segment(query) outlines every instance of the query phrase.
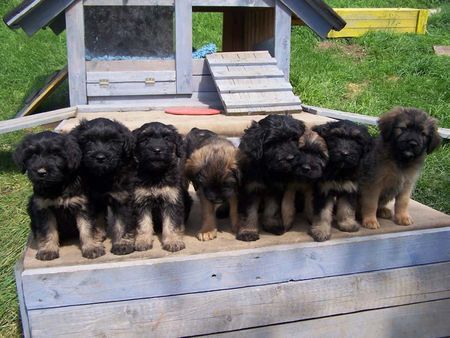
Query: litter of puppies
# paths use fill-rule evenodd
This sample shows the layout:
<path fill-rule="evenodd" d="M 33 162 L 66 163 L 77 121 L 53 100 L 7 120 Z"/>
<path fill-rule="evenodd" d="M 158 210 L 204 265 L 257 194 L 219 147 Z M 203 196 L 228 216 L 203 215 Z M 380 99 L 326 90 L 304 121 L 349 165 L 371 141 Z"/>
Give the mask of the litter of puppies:
<path fill-rule="evenodd" d="M 119 122 L 101 118 L 83 122 L 68 134 L 60 134 L 48 131 L 26 136 L 18 146 L 13 156 L 17 165 L 30 179 L 34 189 L 28 205 L 32 231 L 38 248 L 36 259 L 51 260 L 59 257 L 59 243 L 66 238 L 79 236 L 82 257 L 93 259 L 106 254 L 103 242 L 108 235 L 112 238 L 112 254 L 120 255 L 152 249 L 154 232 L 162 231 L 162 249 L 172 252 L 184 249 L 183 233 L 192 203 L 187 187 L 192 183 L 199 197 L 202 213 L 202 227 L 196 238 L 202 241 L 215 239 L 217 233 L 216 212 L 228 214 L 237 240 L 258 241 L 260 228 L 279 236 L 292 227 L 295 214 L 301 209 L 310 226 L 309 233 L 317 242 L 330 239 L 333 224 L 341 231 L 356 232 L 361 226 L 372 229 L 380 227 L 376 217 L 392 218 L 396 224 L 407 225 L 413 222 L 408 213 L 408 202 L 426 156 L 438 147 L 441 141 L 435 120 L 416 108 L 395 108 L 380 118 L 380 135 L 374 139 L 364 126 L 347 121 L 332 122 L 309 129 L 300 121 L 286 115 L 270 115 L 245 129 L 238 147 L 211 131 L 194 128 L 184 139 L 173 126 L 156 122 L 148 123 L 132 132 Z M 395 198 L 394 213 L 385 205 Z"/>

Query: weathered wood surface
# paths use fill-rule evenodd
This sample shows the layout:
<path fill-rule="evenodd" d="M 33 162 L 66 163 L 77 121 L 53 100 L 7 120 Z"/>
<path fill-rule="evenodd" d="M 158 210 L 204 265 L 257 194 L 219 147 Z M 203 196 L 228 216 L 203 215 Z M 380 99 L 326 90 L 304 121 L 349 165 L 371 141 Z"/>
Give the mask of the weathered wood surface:
<path fill-rule="evenodd" d="M 155 336 L 181 336 L 219 332 L 346 313 L 358 311 L 448 298 L 450 294 L 450 263 L 446 263 L 374 272 L 361 274 L 234 289 L 221 291 L 137 300 L 29 311 L 31 330 L 34 337 L 63 336 L 87 336 L 92 335 L 137 337 L 151 334 Z"/>
<path fill-rule="evenodd" d="M 118 60 L 114 61 L 86 61 L 86 68 L 88 72 L 106 72 L 115 71 L 119 72 L 132 71 L 175 71 L 175 60 Z M 209 75 L 210 73 L 209 69 L 206 63 L 205 59 L 192 59 L 193 69 L 193 75 Z"/>
<path fill-rule="evenodd" d="M 291 16 L 292 12 L 280 0 L 276 0 L 275 5 L 275 32 L 274 47 L 275 57 L 278 63 L 278 67 L 283 73 L 286 80 L 289 81 L 290 68 L 291 32 Z"/>
<path fill-rule="evenodd" d="M 284 78 L 283 73 L 277 65 L 273 65 L 273 59 L 267 51 L 253 52 L 217 53 L 207 56 L 207 62 L 218 91 L 226 113 L 235 114 L 297 112 L 302 110 L 300 105 L 301 101 L 292 91 L 292 86 Z M 241 65 L 249 60 L 257 60 L 258 63 L 246 65 Z M 263 63 L 267 59 L 267 64 Z"/>
<path fill-rule="evenodd" d="M 155 121 L 174 125 L 180 133 L 187 134 L 192 128 L 197 127 L 203 129 L 209 129 L 226 136 L 241 136 L 245 128 L 249 127 L 253 120 L 257 121 L 265 117 L 265 115 L 239 116 L 227 116 L 223 115 L 203 116 L 196 116 L 194 117 L 186 115 L 172 115 L 164 113 L 164 111 L 155 111 L 148 108 L 133 106 L 88 106 L 79 106 L 77 117 L 67 120 L 62 128 L 58 128 L 59 131 L 69 131 L 77 125 L 81 119 L 93 119 L 99 116 L 120 121 L 131 129 L 137 128 L 145 123 Z M 302 121 L 308 126 L 312 126 L 328 122 L 333 120 L 328 118 L 305 113 L 293 114 L 293 117 Z M 174 105 L 173 101 L 170 106 Z"/>
<path fill-rule="evenodd" d="M 11 119 L 9 120 L 0 121 L 0 134 L 14 131 L 38 126 L 56 122 L 75 117 L 77 113 L 77 107 L 70 107 L 53 111 Z"/>
<path fill-rule="evenodd" d="M 304 111 L 315 114 L 341 120 L 344 119 L 360 123 L 371 125 L 377 125 L 378 117 L 354 113 L 325 108 L 306 105 L 302 105 Z M 450 129 L 446 128 L 438 128 L 438 132 L 442 138 L 450 139 Z"/>
<path fill-rule="evenodd" d="M 215 333 L 207 337 L 248 338 L 273 337 L 308 337 L 312 338 L 331 337 L 354 337 L 377 338 L 384 337 L 407 338 L 440 337 L 446 337 L 450 335 L 450 299 L 440 300 L 420 303 L 365 311 L 355 313 L 274 325 L 223 333 Z"/>
<path fill-rule="evenodd" d="M 84 20 L 83 1 L 77 1 L 70 6 L 65 12 L 66 28 L 67 32 L 66 36 L 67 44 L 68 71 L 69 79 L 69 93 L 71 106 L 87 104 L 86 85 L 85 47 L 84 34 Z"/>
<path fill-rule="evenodd" d="M 307 279 L 432 263 L 450 260 L 450 228 L 450 217 L 414 202 L 411 208 L 411 213 L 416 222 L 412 227 L 396 226 L 391 222 L 382 220 L 382 229 L 377 231 L 364 229 L 357 233 L 343 233 L 333 228 L 333 239 L 323 243 L 315 243 L 307 233 L 307 226 L 302 217 L 298 217 L 292 231 L 280 236 L 276 236 L 262 232 L 260 240 L 250 243 L 237 241 L 229 230 L 229 220 L 220 220 L 218 239 L 202 243 L 194 236 L 200 228 L 200 207 L 195 201 L 185 237 L 186 249 L 176 253 L 169 253 L 162 250 L 159 237 L 155 240 L 153 249 L 124 256 L 115 256 L 110 253 L 110 241 L 105 242 L 108 254 L 95 260 L 82 259 L 78 244 L 69 244 L 60 249 L 60 258 L 46 263 L 35 259 L 36 250 L 33 246 L 27 249 L 24 262 L 23 284 L 29 309 L 109 301 L 162 296 L 192 292 L 206 291 Z M 101 289 L 94 287 L 104 280 L 113 281 Z M 128 283 L 139 284 L 139 288 L 127 288 Z"/>
<path fill-rule="evenodd" d="M 108 80 L 110 83 L 115 82 L 144 82 L 147 78 L 151 78 L 157 81 L 175 81 L 176 77 L 175 71 L 165 70 L 167 71 L 92 71 L 88 71 L 86 79 L 88 83 L 97 83 L 101 80 Z"/>
<path fill-rule="evenodd" d="M 193 92 L 192 77 L 192 19 L 192 0 L 175 0 L 175 15 L 176 37 L 176 92 L 179 94 L 189 94 Z"/>
<path fill-rule="evenodd" d="M 328 35 L 329 38 L 356 37 L 361 36 L 370 31 L 384 30 L 396 32 L 408 33 L 425 34 L 429 11 L 425 9 L 393 8 L 335 8 L 334 10 L 347 22 L 346 26 L 341 30 L 337 32 L 332 30 Z"/>
<path fill-rule="evenodd" d="M 85 0 L 84 3 L 85 6 L 122 6 L 126 5 L 131 6 L 145 6 L 149 5 L 156 6 L 173 6 L 175 0 L 128 0 L 125 2 L 122 0 Z M 274 0 L 224 0 L 220 2 L 220 6 L 233 7 L 274 7 Z M 213 7 L 218 5 L 216 0 L 192 0 L 192 6 L 202 6 Z"/>
<path fill-rule="evenodd" d="M 22 326 L 22 333 L 25 338 L 29 338 L 31 333 L 30 332 L 29 321 L 28 314 L 25 302 L 22 284 L 23 260 L 23 253 L 16 264 L 14 268 L 14 273 L 16 284 L 17 295 L 19 302 L 19 307 L 20 319 Z"/>

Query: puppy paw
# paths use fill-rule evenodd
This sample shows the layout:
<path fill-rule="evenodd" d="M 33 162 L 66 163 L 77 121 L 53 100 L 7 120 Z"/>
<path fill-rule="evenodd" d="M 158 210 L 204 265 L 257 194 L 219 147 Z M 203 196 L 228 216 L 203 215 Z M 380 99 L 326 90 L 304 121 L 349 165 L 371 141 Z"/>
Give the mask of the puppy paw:
<path fill-rule="evenodd" d="M 176 252 L 185 249 L 185 243 L 180 239 L 175 239 L 171 240 L 164 242 L 162 248 L 167 251 L 172 252 Z"/>
<path fill-rule="evenodd" d="M 259 235 L 256 231 L 252 230 L 241 230 L 243 229 L 239 230 L 236 236 L 236 239 L 239 240 L 248 242 L 252 241 L 255 241 L 259 239 Z"/>
<path fill-rule="evenodd" d="M 350 219 L 338 223 L 338 227 L 341 231 L 348 232 L 355 232 L 359 231 L 360 227 L 360 225 L 356 220 Z"/>
<path fill-rule="evenodd" d="M 124 255 L 132 253 L 134 250 L 134 245 L 132 242 L 128 242 L 126 243 L 116 243 L 112 245 L 111 252 L 112 253 L 116 255 Z"/>
<path fill-rule="evenodd" d="M 409 214 L 406 213 L 404 214 L 395 215 L 394 218 L 394 222 L 399 225 L 409 225 L 413 224 L 413 220 Z"/>
<path fill-rule="evenodd" d="M 364 218 L 361 225 L 366 228 L 369 229 L 379 229 L 380 227 L 380 225 L 377 219 L 375 218 L 366 218 L 365 220 Z"/>
<path fill-rule="evenodd" d="M 196 237 L 201 241 L 207 241 L 212 240 L 217 237 L 217 230 L 215 229 L 208 231 L 202 231 L 198 233 Z"/>
<path fill-rule="evenodd" d="M 57 251 L 41 249 L 36 253 L 36 259 L 45 261 L 52 260 L 59 258 L 59 251 Z"/>
<path fill-rule="evenodd" d="M 137 251 L 144 251 L 152 249 L 153 245 L 153 241 L 150 237 L 146 236 L 144 237 L 140 237 L 138 236 L 135 241 L 135 244 L 134 249 Z"/>
<path fill-rule="evenodd" d="M 286 229 L 283 225 L 280 219 L 276 218 L 269 218 L 265 220 L 263 224 L 263 229 L 268 232 L 277 235 L 281 235 L 285 233 Z"/>
<path fill-rule="evenodd" d="M 106 254 L 106 252 L 104 246 L 101 244 L 97 245 L 90 245 L 82 247 L 82 256 L 89 259 L 94 259 L 102 256 Z"/>
<path fill-rule="evenodd" d="M 382 207 L 377 210 L 377 216 L 384 219 L 392 219 L 392 211 L 388 208 L 386 207 Z"/>
<path fill-rule="evenodd" d="M 326 241 L 330 239 L 331 237 L 331 232 L 329 229 L 325 229 L 322 227 L 311 227 L 310 231 L 309 229 L 309 234 L 312 236 L 315 241 L 320 242 Z"/>

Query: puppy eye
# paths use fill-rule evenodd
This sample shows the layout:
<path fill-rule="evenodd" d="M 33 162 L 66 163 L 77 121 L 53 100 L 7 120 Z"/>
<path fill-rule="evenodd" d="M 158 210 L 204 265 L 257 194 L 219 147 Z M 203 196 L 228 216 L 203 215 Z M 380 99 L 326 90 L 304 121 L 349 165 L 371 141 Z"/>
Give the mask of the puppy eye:
<path fill-rule="evenodd" d="M 423 132 L 422 130 L 421 135 L 425 137 L 427 136 L 427 133 L 424 131 Z"/>

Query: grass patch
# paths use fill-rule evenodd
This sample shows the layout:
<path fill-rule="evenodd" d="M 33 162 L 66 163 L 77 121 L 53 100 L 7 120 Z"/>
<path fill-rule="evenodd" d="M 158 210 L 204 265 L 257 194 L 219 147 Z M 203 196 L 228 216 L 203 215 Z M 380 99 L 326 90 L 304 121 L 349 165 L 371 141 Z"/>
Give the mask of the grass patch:
<path fill-rule="evenodd" d="M 428 35 L 373 33 L 357 39 L 344 39 L 322 42 L 306 27 L 295 27 L 292 31 L 291 82 L 304 103 L 366 114 L 376 116 L 396 105 L 415 106 L 424 109 L 440 120 L 440 126 L 450 128 L 450 75 L 450 58 L 433 55 L 433 44 L 450 45 L 450 6 L 443 0 L 407 0 L 400 3 L 404 7 L 427 8 L 441 7 L 442 11 L 429 19 Z M 21 332 L 18 323 L 18 310 L 13 273 L 13 266 L 21 251 L 28 235 L 28 217 L 26 213 L 26 204 L 31 188 L 25 177 L 16 171 L 11 159 L 11 153 L 17 143 L 28 130 L 0 136 L 0 248 L 2 255 L 0 266 L 0 337 L 18 336 Z M 0 119 L 12 118 L 31 91 L 40 88 L 51 73 L 63 67 L 66 63 L 65 35 L 56 36 L 49 30 L 40 31 L 30 38 L 21 31 L 11 31 L 4 24 L 0 24 L 0 57 L 2 61 L 2 70 L 0 74 Z M 439 210 L 450 213 L 450 146 L 446 143 L 440 150 L 428 157 L 425 167 L 414 193 L 414 198 Z M 193 17 L 193 45 L 197 48 L 206 43 L 212 42 L 221 47 L 221 13 L 195 13 Z M 327 3 L 335 7 L 397 7 L 400 2 L 393 0 L 332 0 Z M 40 109 L 45 111 L 67 105 L 67 84 L 46 101 Z M 8 0 L 0 2 L 0 15 L 19 4 L 20 0 Z"/>

